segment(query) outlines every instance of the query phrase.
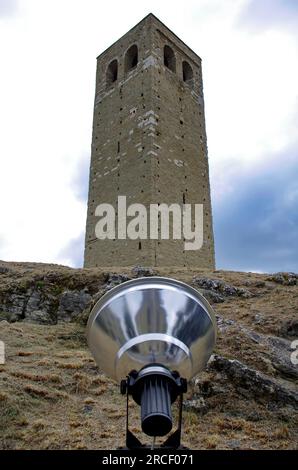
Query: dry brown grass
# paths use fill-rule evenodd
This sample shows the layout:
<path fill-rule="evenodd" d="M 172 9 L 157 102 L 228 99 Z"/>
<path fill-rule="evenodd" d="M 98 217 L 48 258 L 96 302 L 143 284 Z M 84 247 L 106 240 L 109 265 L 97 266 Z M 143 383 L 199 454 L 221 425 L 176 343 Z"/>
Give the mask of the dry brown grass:
<path fill-rule="evenodd" d="M 0 321 L 0 339 L 6 343 L 6 364 L 0 366 L 0 449 L 111 449 L 124 445 L 126 404 L 125 398 L 120 395 L 118 385 L 105 376 L 96 366 L 87 348 L 84 328 L 75 324 L 60 324 L 52 326 L 45 326 L 26 323 L 10 324 Z M 203 376 L 206 383 L 210 382 L 224 391 L 205 397 L 207 407 L 204 412 L 184 411 L 183 444 L 193 449 L 229 449 L 233 448 L 252 449 L 293 449 L 297 447 L 297 419 L 291 409 L 283 408 L 270 409 L 267 402 L 261 403 L 244 397 L 227 381 L 220 374 L 205 372 Z M 243 326 L 252 327 L 256 331 L 267 334 L 278 334 L 281 321 L 293 317 L 297 308 L 297 298 L 287 286 L 271 290 L 270 286 L 258 290 L 252 286 L 265 276 L 254 274 L 227 273 L 220 271 L 214 273 L 198 273 L 212 277 L 221 278 L 232 284 L 244 287 L 243 280 L 251 282 L 249 289 L 259 294 L 251 299 L 232 299 L 213 307 L 225 319 L 237 320 Z M 219 334 L 216 350 L 219 354 L 238 359 L 269 374 L 274 373 L 261 346 L 247 339 L 237 327 L 230 327 L 228 335 Z M 129 405 L 130 413 L 130 428 L 143 441 L 147 442 L 140 430 L 139 417 L 139 408 L 132 401 Z M 160 275 L 168 275 L 189 282 L 196 271 L 175 269 L 170 272 L 160 269 Z M 256 312 L 261 312 L 264 320 L 260 325 L 253 323 Z M 277 305 L 282 314 L 282 319 L 271 307 Z M 98 271 L 88 270 L 91 277 L 98 278 Z M 65 268 L 65 272 L 72 276 L 74 271 Z M 29 275 L 24 268 L 24 279 Z M 46 272 L 47 267 L 40 267 L 41 271 Z M 88 276 L 79 272 L 76 276 Z"/>
<path fill-rule="evenodd" d="M 119 393 L 118 386 L 99 371 L 96 367 L 83 340 L 77 341 L 74 348 L 74 336 L 77 332 L 82 339 L 85 330 L 74 324 L 47 327 L 47 335 L 43 326 L 24 324 L 18 324 L 18 331 L 24 339 L 24 345 L 20 350 L 18 340 L 12 333 L 13 325 L 0 323 L 1 336 L 7 344 L 7 363 L 0 368 L 0 424 L 1 430 L 0 445 L 1 449 L 80 449 L 115 448 L 124 444 L 125 420 L 125 399 Z M 203 414 L 192 411 L 184 412 L 183 444 L 191 448 L 228 449 L 236 445 L 240 448 L 295 448 L 294 417 L 290 413 L 286 414 L 287 423 L 284 422 L 285 413 L 271 412 L 263 405 L 246 399 L 236 393 L 232 386 L 217 383 L 226 387 L 226 394 L 211 396 L 208 400 L 208 411 Z M 147 441 L 141 433 L 139 423 L 139 407 L 130 402 L 131 427 L 140 439 Z M 259 421 L 253 422 L 244 417 L 257 412 L 262 417 Z M 216 376 L 209 373 L 204 373 L 204 381 L 216 382 Z M 70 339 L 60 341 L 63 335 Z"/>

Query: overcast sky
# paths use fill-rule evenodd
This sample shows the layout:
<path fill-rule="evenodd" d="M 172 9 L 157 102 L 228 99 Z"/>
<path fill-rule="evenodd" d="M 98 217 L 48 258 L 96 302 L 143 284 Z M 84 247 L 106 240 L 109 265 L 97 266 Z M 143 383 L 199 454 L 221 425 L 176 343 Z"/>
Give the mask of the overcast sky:
<path fill-rule="evenodd" d="M 0 0 L 0 259 L 59 263 L 82 267 L 95 80 L 96 57 L 151 11 L 201 56 L 203 63 L 203 74 L 217 268 L 265 272 L 280 271 L 298 271 L 298 12 L 298 0 L 249 0 L 121 1 L 105 2 L 98 0 Z"/>

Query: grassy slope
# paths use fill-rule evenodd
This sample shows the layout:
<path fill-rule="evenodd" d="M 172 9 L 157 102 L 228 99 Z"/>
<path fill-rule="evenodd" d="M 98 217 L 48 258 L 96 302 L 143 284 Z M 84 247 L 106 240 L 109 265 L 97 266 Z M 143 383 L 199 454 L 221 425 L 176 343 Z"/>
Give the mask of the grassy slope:
<path fill-rule="evenodd" d="M 2 320 L 0 324 L 0 339 L 5 341 L 7 363 L 0 367 L 0 449 L 110 449 L 124 444 L 125 419 L 125 399 L 119 393 L 117 385 L 104 376 L 96 366 L 86 346 L 84 327 L 76 324 L 61 324 L 50 326 L 35 325 L 23 322 L 10 324 Z M 244 396 L 216 372 L 203 372 L 199 379 L 215 389 L 206 400 L 208 407 L 207 412 L 184 411 L 183 444 L 193 449 L 200 448 L 295 448 L 297 441 L 295 430 L 296 419 L 291 408 L 270 408 L 266 402 L 258 402 Z M 266 281 L 265 275 L 225 272 L 216 272 L 211 275 L 238 286 L 248 288 L 259 296 L 248 299 L 235 298 L 214 306 L 216 313 L 227 319 L 235 320 L 243 326 L 252 328 L 260 333 L 277 335 L 282 322 L 295 317 L 297 310 L 297 286 L 280 286 Z M 235 358 L 270 375 L 277 375 L 261 346 L 243 336 L 237 327 L 232 326 L 228 334 L 219 333 L 216 352 L 227 357 Z M 195 272 L 159 270 L 160 274 L 168 275 L 189 282 Z M 139 408 L 131 404 L 131 429 L 139 434 Z M 255 324 L 254 320 L 256 313 L 261 313 L 264 320 L 261 324 Z M 55 270 L 64 270 L 80 276 L 82 272 L 56 266 Z M 37 270 L 50 269 L 37 264 L 32 269 Z M 89 275 L 96 276 L 95 270 L 89 270 Z M 22 266 L 14 265 L 22 272 Z"/>

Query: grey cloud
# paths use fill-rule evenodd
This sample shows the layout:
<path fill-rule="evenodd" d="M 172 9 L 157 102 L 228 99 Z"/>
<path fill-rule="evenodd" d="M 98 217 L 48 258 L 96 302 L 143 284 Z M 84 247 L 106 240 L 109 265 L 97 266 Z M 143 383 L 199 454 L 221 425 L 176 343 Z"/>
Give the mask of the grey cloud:
<path fill-rule="evenodd" d="M 234 191 L 229 193 L 213 206 L 216 256 L 217 267 L 222 269 L 243 270 L 256 270 L 264 272 L 285 271 L 298 271 L 298 160 L 297 147 L 293 147 L 279 153 L 272 163 L 253 174 L 239 174 L 238 178 L 232 183 Z"/>
<path fill-rule="evenodd" d="M 0 0 L 0 19 L 3 18 L 10 18 L 16 16 L 18 12 L 19 8 L 19 1 L 17 0 Z"/>
<path fill-rule="evenodd" d="M 297 34 L 298 28 L 298 2 L 295 0 L 248 0 L 247 4 L 244 7 L 236 21 L 237 26 L 239 26 L 252 32 L 261 32 L 270 29 L 281 29 L 290 31 Z"/>
<path fill-rule="evenodd" d="M 59 253 L 58 258 L 70 260 L 69 264 L 73 267 L 77 268 L 81 268 L 83 266 L 84 254 L 84 246 L 85 234 L 81 233 L 78 237 L 69 241 Z"/>
<path fill-rule="evenodd" d="M 73 177 L 71 178 L 70 185 L 77 199 L 87 204 L 88 194 L 89 172 L 90 160 L 88 156 L 81 158 L 78 162 L 75 168 Z M 64 260 L 66 259 L 72 267 L 79 268 L 83 266 L 84 254 L 84 250 L 85 234 L 81 233 L 78 237 L 73 239 L 69 240 L 66 244 L 61 250 L 58 255 L 58 259 Z"/>
<path fill-rule="evenodd" d="M 71 181 L 71 186 L 74 192 L 76 197 L 83 202 L 87 202 L 88 196 L 89 174 L 90 160 L 90 156 L 81 158 L 78 163 L 75 169 L 74 175 Z"/>

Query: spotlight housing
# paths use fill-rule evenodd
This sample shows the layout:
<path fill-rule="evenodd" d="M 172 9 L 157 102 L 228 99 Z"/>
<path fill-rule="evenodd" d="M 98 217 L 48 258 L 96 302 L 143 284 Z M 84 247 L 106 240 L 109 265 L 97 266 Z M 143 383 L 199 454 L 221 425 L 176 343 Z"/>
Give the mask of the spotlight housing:
<path fill-rule="evenodd" d="M 182 396 L 187 390 L 187 381 L 204 368 L 213 350 L 216 339 L 216 321 L 212 308 L 204 297 L 194 289 L 179 281 L 163 277 L 145 277 L 131 280 L 118 285 L 109 291 L 94 305 L 88 321 L 87 330 L 88 345 L 99 367 L 110 377 L 120 383 L 120 392 L 127 395 L 127 433 L 126 444 L 128 448 L 140 447 L 142 443 L 128 430 L 128 397 L 132 396 L 135 402 L 141 406 L 141 419 L 143 432 L 151 437 L 164 436 L 172 430 L 171 404 L 180 396 L 179 426 L 176 432 L 165 441 L 165 447 L 180 447 L 182 407 Z"/>

